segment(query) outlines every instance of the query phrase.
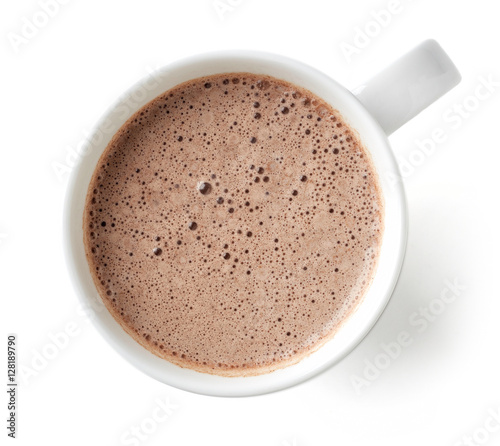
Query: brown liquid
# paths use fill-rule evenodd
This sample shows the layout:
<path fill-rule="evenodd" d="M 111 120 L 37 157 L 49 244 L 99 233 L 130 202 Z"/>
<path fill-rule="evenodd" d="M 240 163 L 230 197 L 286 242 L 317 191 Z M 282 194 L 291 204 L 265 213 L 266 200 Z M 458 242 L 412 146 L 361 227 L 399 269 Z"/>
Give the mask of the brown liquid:
<path fill-rule="evenodd" d="M 132 337 L 153 353 L 180 366 L 214 374 L 236 376 L 265 373 L 295 363 L 330 339 L 361 301 L 375 271 L 383 227 L 383 207 L 377 176 L 368 154 L 339 113 L 315 95 L 292 84 L 274 78 L 244 73 L 231 73 L 192 80 L 167 91 L 138 111 L 116 134 L 101 157 L 89 187 L 83 223 L 86 254 L 96 287 L 110 313 Z"/>

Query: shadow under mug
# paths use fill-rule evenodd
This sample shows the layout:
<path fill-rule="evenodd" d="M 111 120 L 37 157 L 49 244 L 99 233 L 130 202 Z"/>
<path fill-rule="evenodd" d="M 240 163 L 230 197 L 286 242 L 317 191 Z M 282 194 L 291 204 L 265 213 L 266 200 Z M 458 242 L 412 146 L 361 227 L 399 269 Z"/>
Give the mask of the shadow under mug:
<path fill-rule="evenodd" d="M 67 192 L 64 214 L 64 242 L 67 265 L 76 291 L 83 305 L 91 311 L 95 325 L 106 340 L 129 362 L 148 375 L 166 384 L 195 393 L 217 396 L 246 396 L 262 394 L 283 389 L 302 382 L 329 368 L 351 352 L 373 327 L 389 301 L 400 272 L 406 247 L 408 217 L 402 181 L 393 181 L 401 177 L 387 136 L 460 82 L 460 75 L 451 60 L 435 41 L 427 40 L 368 81 L 351 92 L 326 75 L 303 63 L 274 54 L 249 51 L 229 51 L 203 54 L 178 61 L 146 77 L 134 85 L 111 106 L 95 126 L 80 152 L 81 158 L 70 179 Z M 156 356 L 140 345 L 122 329 L 106 309 L 94 285 L 85 254 L 82 225 L 86 193 L 93 173 L 99 159 L 112 137 L 133 113 L 165 91 L 185 81 L 203 76 L 231 72 L 246 72 L 273 76 L 304 88 L 319 96 L 340 112 L 347 124 L 358 133 L 361 141 L 370 154 L 378 174 L 385 204 L 384 213 L 385 226 L 377 269 L 372 283 L 358 308 L 344 323 L 335 336 L 314 352 L 296 364 L 263 375 L 244 377 L 225 377 L 198 372 L 187 368 L 182 368 Z"/>

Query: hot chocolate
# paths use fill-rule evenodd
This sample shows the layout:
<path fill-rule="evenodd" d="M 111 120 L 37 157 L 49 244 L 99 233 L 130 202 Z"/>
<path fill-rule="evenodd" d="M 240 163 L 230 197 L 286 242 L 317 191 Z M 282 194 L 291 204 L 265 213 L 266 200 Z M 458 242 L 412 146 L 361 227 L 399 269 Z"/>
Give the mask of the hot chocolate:
<path fill-rule="evenodd" d="M 374 275 L 383 231 L 383 203 L 377 176 L 369 155 L 339 112 L 310 92 L 283 80 L 246 73 L 231 73 L 205 77 L 183 83 L 162 94 L 134 114 L 115 135 L 99 160 L 89 187 L 83 221 L 87 259 L 97 289 L 110 313 L 132 337 L 154 354 L 183 367 L 218 375 L 237 376 L 262 374 L 295 363 L 330 339 L 361 301 Z"/>

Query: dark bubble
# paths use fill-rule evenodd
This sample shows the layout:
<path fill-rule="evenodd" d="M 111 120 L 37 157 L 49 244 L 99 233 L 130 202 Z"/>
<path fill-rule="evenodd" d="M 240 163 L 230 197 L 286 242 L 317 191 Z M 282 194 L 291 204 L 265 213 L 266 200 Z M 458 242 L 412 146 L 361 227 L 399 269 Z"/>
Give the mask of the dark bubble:
<path fill-rule="evenodd" d="M 224 259 L 227 260 L 230 258 L 230 254 L 226 252 L 223 256 Z"/>
<path fill-rule="evenodd" d="M 256 84 L 257 88 L 261 90 L 265 90 L 269 88 L 270 86 L 270 82 L 266 80 L 258 80 Z"/>
<path fill-rule="evenodd" d="M 237 84 L 241 81 L 237 78 L 233 78 L 232 81 L 233 84 Z"/>
<path fill-rule="evenodd" d="M 204 182 L 200 182 L 197 187 L 200 193 L 204 195 L 205 195 L 211 192 L 212 188 L 213 187 L 209 184 L 211 183 Z"/>
<path fill-rule="evenodd" d="M 257 108 L 260 107 L 260 103 L 256 101 L 256 102 L 253 103 L 253 107 Z"/>
<path fill-rule="evenodd" d="M 257 138 L 256 137 L 252 137 L 250 140 L 250 141 L 252 144 L 257 142 Z"/>
<path fill-rule="evenodd" d="M 183 141 L 183 137 L 182 136 L 178 136 L 177 139 L 177 141 L 182 142 Z"/>
<path fill-rule="evenodd" d="M 182 241 L 181 240 L 177 240 L 177 245 L 181 245 L 182 243 Z"/>
<path fill-rule="evenodd" d="M 196 222 L 192 221 L 193 222 L 190 222 L 188 226 L 190 230 L 196 230 L 198 226 Z"/>
<path fill-rule="evenodd" d="M 264 168 L 263 167 L 259 167 L 258 172 L 259 174 L 263 174 L 264 172 Z"/>
<path fill-rule="evenodd" d="M 219 204 L 223 204 L 224 202 L 224 198 L 222 197 L 218 197 L 217 199 L 217 203 Z"/>
<path fill-rule="evenodd" d="M 269 181 L 269 177 L 268 176 L 264 176 L 263 179 L 263 181 L 267 183 Z"/>
<path fill-rule="evenodd" d="M 253 235 L 251 231 L 248 231 L 246 235 L 249 237 L 251 237 Z"/>
<path fill-rule="evenodd" d="M 210 82 L 206 82 L 204 85 L 204 87 L 208 89 L 209 88 L 211 88 L 212 84 Z"/>
<path fill-rule="evenodd" d="M 156 241 L 160 241 L 162 239 L 158 236 L 156 236 L 154 240 Z"/>
<path fill-rule="evenodd" d="M 229 208 L 228 211 L 229 213 L 233 213 L 234 212 L 234 208 Z"/>
<path fill-rule="evenodd" d="M 303 175 L 300 177 L 300 181 L 302 182 L 306 182 L 307 180 L 307 176 Z"/>
<path fill-rule="evenodd" d="M 281 109 L 281 113 L 284 114 L 288 114 L 289 112 L 289 108 L 285 106 L 286 107 L 282 107 Z"/>
<path fill-rule="evenodd" d="M 161 255 L 162 253 L 162 249 L 158 247 L 157 247 L 153 249 L 153 254 L 157 256 Z"/>
<path fill-rule="evenodd" d="M 229 79 L 224 79 L 223 82 L 224 86 L 225 85 L 229 84 Z"/>
<path fill-rule="evenodd" d="M 297 190 L 293 190 L 292 193 L 293 196 L 297 196 L 298 195 L 298 191 Z"/>
<path fill-rule="evenodd" d="M 254 114 L 254 118 L 256 119 L 260 119 L 261 118 L 261 114 L 257 112 L 257 113 Z"/>
<path fill-rule="evenodd" d="M 336 154 L 340 153 L 339 152 L 339 150 L 340 149 L 337 148 L 333 149 L 333 153 Z"/>
<path fill-rule="evenodd" d="M 102 221 L 101 224 L 102 227 L 105 227 L 106 226 L 106 222 L 104 221 Z"/>

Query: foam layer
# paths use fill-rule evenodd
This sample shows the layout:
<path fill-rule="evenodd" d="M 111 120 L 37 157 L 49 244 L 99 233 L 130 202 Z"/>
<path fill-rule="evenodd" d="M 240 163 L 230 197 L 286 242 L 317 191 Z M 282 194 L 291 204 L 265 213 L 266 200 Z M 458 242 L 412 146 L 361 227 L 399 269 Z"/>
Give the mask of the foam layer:
<path fill-rule="evenodd" d="M 314 94 L 278 79 L 245 73 L 232 73 L 193 80 L 171 89 L 140 109 L 115 135 L 99 161 L 89 187 L 83 222 L 87 258 L 95 284 L 108 310 L 129 334 L 153 353 L 183 367 L 221 375 L 248 375 L 264 373 L 296 362 L 328 340 L 360 302 L 370 282 L 376 266 L 383 225 L 383 209 L 378 181 L 369 156 L 340 114 Z"/>

